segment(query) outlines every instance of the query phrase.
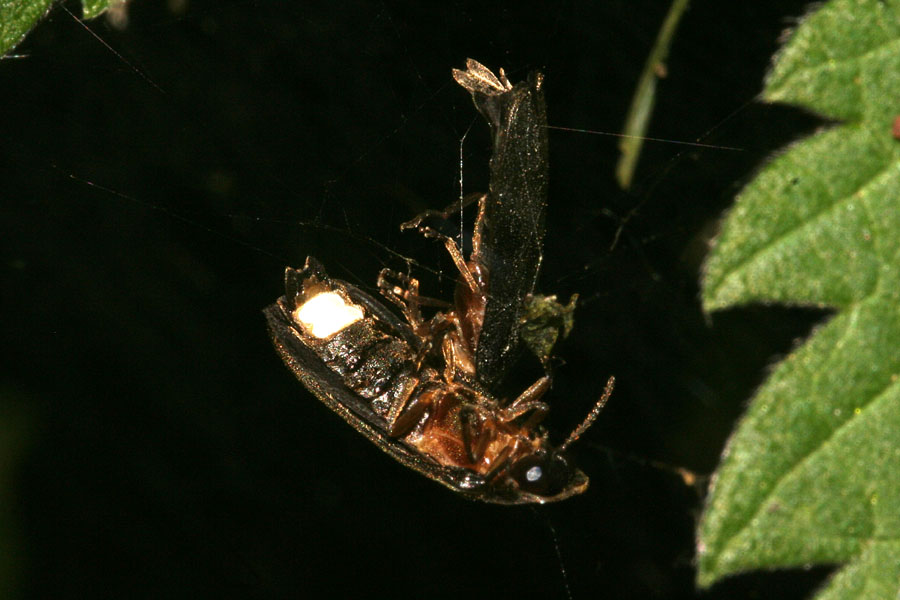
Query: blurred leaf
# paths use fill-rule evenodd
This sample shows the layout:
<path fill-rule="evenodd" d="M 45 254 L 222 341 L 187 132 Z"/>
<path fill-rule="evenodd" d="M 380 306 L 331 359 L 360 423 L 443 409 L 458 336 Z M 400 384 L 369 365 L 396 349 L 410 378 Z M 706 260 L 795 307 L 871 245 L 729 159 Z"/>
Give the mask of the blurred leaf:
<path fill-rule="evenodd" d="M 707 311 L 758 301 L 837 308 L 839 313 L 779 365 L 758 392 L 724 453 L 698 533 L 699 583 L 705 587 L 725 575 L 753 569 L 835 563 L 843 565 L 818 598 L 896 598 L 900 587 L 900 238 L 900 142 L 892 136 L 892 125 L 900 110 L 900 1 L 834 0 L 806 19 L 777 57 L 763 94 L 767 101 L 791 102 L 841 122 L 793 145 L 764 168 L 740 194 L 706 265 L 702 298 Z"/>
<path fill-rule="evenodd" d="M 53 3 L 52 0 L 0 0 L 0 56 L 5 55 L 24 39 L 27 34 L 48 11 Z M 123 4 L 123 0 L 83 0 L 83 19 L 90 19 L 99 15 L 112 6 L 118 6 Z"/>
<path fill-rule="evenodd" d="M 668 13 L 645 65 L 637 86 L 626 119 L 622 137 L 619 144 L 621 155 L 616 168 L 616 177 L 621 189 L 629 189 L 636 168 L 654 104 L 657 79 L 665 76 L 665 64 L 669 50 L 682 15 L 688 7 L 689 0 L 673 0 Z"/>
<path fill-rule="evenodd" d="M 565 338 L 570 334 L 574 324 L 574 315 L 578 294 L 573 294 L 566 306 L 558 302 L 556 295 L 545 296 L 538 294 L 532 294 L 525 299 L 525 313 L 522 318 L 520 336 L 532 353 L 543 362 L 550 359 L 553 348 L 560 337 Z"/>
<path fill-rule="evenodd" d="M 125 4 L 125 0 L 82 0 L 83 10 L 83 19 L 87 20 L 92 19 L 100 15 L 107 10 L 117 8 Z"/>

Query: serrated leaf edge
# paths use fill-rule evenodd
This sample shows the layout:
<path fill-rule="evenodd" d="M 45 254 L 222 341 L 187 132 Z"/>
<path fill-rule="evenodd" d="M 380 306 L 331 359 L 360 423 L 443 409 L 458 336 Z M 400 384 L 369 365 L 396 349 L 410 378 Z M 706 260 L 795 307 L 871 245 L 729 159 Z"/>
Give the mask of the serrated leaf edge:
<path fill-rule="evenodd" d="M 782 483 L 801 468 L 819 452 L 824 448 L 851 423 L 864 412 L 887 396 L 892 389 L 900 385 L 900 381 L 894 381 L 888 380 L 887 384 L 859 406 L 859 413 L 855 412 L 831 431 L 829 435 L 813 446 L 788 469 L 779 475 L 770 487 L 768 492 L 753 513 L 734 528 L 734 532 L 717 553 L 717 557 L 713 562 L 714 568 L 722 562 L 722 558 L 727 554 L 738 538 L 759 516 L 766 504 L 765 499 L 771 497 Z M 855 313 L 846 325 L 846 334 L 852 331 L 856 315 Z M 865 539 L 861 538 L 857 540 L 861 543 L 878 539 L 873 536 Z M 836 539 L 855 539 L 850 537 L 831 536 Z M 858 314 L 858 309 L 853 312 Z M 840 344 L 835 344 L 836 349 Z"/>
<path fill-rule="evenodd" d="M 861 185 L 851 192 L 835 199 L 830 203 L 795 226 L 780 233 L 732 266 L 724 276 L 705 294 L 708 300 L 704 302 L 706 310 L 714 310 L 745 303 L 739 302 L 724 303 L 717 301 L 718 291 L 744 268 L 762 255 L 790 237 L 829 213 L 842 207 L 864 193 L 869 187 L 878 183 L 881 178 L 889 175 L 891 170 L 895 167 L 895 161 L 889 160 Z M 862 203 L 868 219 L 874 228 L 875 223 L 866 204 Z M 856 302 L 860 302 L 872 295 L 877 287 L 877 280 L 874 287 Z M 843 124 L 844 127 L 862 127 L 857 123 Z M 778 302 L 789 303 L 779 298 Z M 873 245 L 877 242 L 873 239 Z M 844 304 L 841 308 L 848 306 Z"/>

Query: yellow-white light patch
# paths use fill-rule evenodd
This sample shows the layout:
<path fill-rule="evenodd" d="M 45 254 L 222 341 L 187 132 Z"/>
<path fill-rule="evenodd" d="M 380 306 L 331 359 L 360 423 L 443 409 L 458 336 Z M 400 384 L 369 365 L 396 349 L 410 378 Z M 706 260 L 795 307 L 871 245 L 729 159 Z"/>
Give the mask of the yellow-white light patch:
<path fill-rule="evenodd" d="M 308 300 L 294 311 L 294 319 L 303 326 L 306 331 L 315 337 L 322 339 L 342 330 L 357 321 L 362 319 L 364 315 L 360 308 L 346 303 L 340 295 L 334 292 L 323 292 Z"/>

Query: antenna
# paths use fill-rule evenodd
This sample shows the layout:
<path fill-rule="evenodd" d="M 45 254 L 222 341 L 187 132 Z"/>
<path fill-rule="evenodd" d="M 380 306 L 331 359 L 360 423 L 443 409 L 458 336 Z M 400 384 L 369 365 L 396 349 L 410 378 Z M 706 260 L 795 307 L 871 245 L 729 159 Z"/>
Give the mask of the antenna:
<path fill-rule="evenodd" d="M 607 382 L 603 393 L 593 408 L 583 422 L 577 427 L 572 432 L 564 442 L 558 447 L 561 452 L 581 437 L 594 422 L 604 407 L 612 393 L 615 382 L 615 377 L 611 376 Z"/>

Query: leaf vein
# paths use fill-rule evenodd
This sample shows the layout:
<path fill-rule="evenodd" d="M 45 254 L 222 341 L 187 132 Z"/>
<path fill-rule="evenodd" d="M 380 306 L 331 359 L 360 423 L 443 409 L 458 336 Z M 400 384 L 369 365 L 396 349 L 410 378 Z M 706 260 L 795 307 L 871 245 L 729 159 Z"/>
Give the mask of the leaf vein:
<path fill-rule="evenodd" d="M 801 221 L 779 233 L 758 248 L 744 257 L 736 263 L 714 288 L 714 296 L 731 279 L 738 275 L 744 268 L 764 255 L 795 234 L 801 231 L 829 213 L 842 207 L 863 191 L 876 180 L 887 173 L 892 166 L 892 162 L 888 161 L 887 163 L 852 192 L 836 198 L 830 203 Z"/>
<path fill-rule="evenodd" d="M 808 80 L 818 73 L 837 70 L 838 67 L 859 63 L 871 59 L 883 51 L 887 54 L 897 51 L 900 47 L 900 38 L 895 38 L 886 41 L 858 55 L 850 56 L 840 59 L 830 58 L 818 64 L 796 71 L 791 75 L 785 78 L 778 88 L 785 89 L 787 82 L 793 79 L 803 77 Z"/>
<path fill-rule="evenodd" d="M 860 406 L 860 415 L 855 415 L 855 418 L 849 417 L 833 429 L 831 433 L 817 444 L 811 447 L 808 452 L 800 457 L 791 467 L 780 474 L 771 485 L 768 492 L 758 504 L 756 511 L 736 528 L 734 533 L 723 547 L 720 556 L 726 554 L 730 547 L 735 541 L 740 533 L 746 530 L 748 525 L 754 521 L 764 510 L 765 499 L 771 497 L 780 485 L 788 478 L 803 467 L 819 452 L 823 449 L 841 432 L 852 422 L 881 399 L 887 397 L 890 389 L 899 384 L 889 380 L 885 386 L 876 393 L 872 394 L 869 400 Z M 822 533 L 818 533 L 816 537 L 822 537 Z M 837 540 L 841 536 L 834 536 Z M 861 538 L 848 538 L 852 539 L 863 539 Z"/>

